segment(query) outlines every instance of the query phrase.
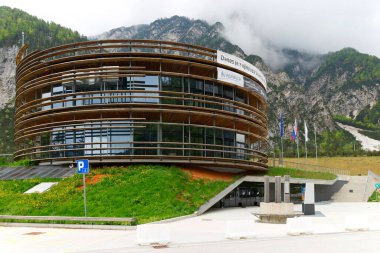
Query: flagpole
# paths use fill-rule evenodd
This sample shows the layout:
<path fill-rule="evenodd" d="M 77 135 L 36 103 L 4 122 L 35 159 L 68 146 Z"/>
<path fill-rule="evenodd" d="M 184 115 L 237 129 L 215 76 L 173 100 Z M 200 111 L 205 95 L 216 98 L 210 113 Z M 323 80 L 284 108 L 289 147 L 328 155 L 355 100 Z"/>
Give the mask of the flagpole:
<path fill-rule="evenodd" d="M 316 154 L 315 152 L 316 158 L 317 160 L 318 158 L 318 154 L 317 156 L 318 152 L 317 143 L 316 133 L 316 129 L 315 122 L 314 123 L 314 128 L 315 142 L 315 150 Z"/>
<path fill-rule="evenodd" d="M 307 142 L 305 137 L 305 147 L 306 159 L 307 157 Z"/>
<path fill-rule="evenodd" d="M 297 152 L 298 160 L 300 158 L 299 151 L 299 141 L 298 138 L 296 143 L 297 145 Z"/>
<path fill-rule="evenodd" d="M 306 159 L 307 157 L 307 146 L 308 136 L 308 132 L 307 128 L 306 121 L 304 121 L 304 126 L 305 130 L 304 128 L 305 134 L 304 133 L 305 141 L 305 149 Z"/>
<path fill-rule="evenodd" d="M 296 127 L 296 138 L 297 152 L 298 160 L 300 158 L 299 151 L 299 138 L 297 121 L 295 119 Z"/>
<path fill-rule="evenodd" d="M 273 143 L 274 141 L 273 146 L 273 167 L 275 167 L 276 153 L 275 155 L 276 143 L 276 138 L 274 138 Z"/>
<path fill-rule="evenodd" d="M 281 135 L 281 165 L 283 165 L 283 138 Z"/>
<path fill-rule="evenodd" d="M 284 128 L 283 115 L 281 111 L 280 118 L 280 137 L 281 147 L 281 151 L 280 162 L 282 166 L 283 164 L 283 142 Z"/>

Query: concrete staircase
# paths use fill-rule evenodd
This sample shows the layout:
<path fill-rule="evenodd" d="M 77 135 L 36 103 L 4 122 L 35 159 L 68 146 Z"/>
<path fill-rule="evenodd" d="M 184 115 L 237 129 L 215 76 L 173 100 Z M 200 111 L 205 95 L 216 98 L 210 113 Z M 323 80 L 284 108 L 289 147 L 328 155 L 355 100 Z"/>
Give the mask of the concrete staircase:
<path fill-rule="evenodd" d="M 367 201 L 368 197 L 367 198 L 368 193 L 366 189 L 368 177 L 366 176 L 339 176 L 338 180 L 342 180 L 347 181 L 347 183 L 343 185 L 343 187 L 337 192 L 332 196 L 332 201 L 337 202 L 360 202 Z"/>
<path fill-rule="evenodd" d="M 246 176 L 239 179 L 230 185 L 221 192 L 212 198 L 207 202 L 201 206 L 195 214 L 198 215 L 200 215 L 204 213 L 221 199 L 231 192 L 234 189 L 246 180 L 247 176 Z"/>

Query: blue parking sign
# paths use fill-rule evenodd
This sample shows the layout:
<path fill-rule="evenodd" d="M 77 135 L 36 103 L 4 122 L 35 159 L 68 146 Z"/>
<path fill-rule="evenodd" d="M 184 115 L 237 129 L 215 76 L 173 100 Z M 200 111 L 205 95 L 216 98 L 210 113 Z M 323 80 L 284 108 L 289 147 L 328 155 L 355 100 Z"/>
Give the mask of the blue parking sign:
<path fill-rule="evenodd" d="M 87 160 L 77 160 L 77 173 L 80 174 L 88 174 L 89 172 L 89 161 Z"/>

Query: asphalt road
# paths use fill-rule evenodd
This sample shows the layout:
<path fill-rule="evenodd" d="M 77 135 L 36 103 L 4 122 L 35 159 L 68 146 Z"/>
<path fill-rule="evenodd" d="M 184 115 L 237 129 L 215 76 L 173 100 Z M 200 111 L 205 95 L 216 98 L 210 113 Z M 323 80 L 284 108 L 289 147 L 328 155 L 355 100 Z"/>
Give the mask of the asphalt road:
<path fill-rule="evenodd" d="M 256 252 L 264 253 L 269 252 L 294 253 L 300 252 L 311 253 L 331 252 L 334 253 L 363 253 L 380 252 L 380 231 L 371 231 L 369 232 L 358 232 L 334 234 L 315 235 L 305 236 L 291 236 L 279 238 L 258 239 L 246 240 L 234 240 L 221 242 L 196 244 L 173 245 L 166 248 L 162 248 L 156 249 L 148 246 L 140 247 L 115 249 L 95 251 L 90 251 L 93 253 L 109 253 L 138 252 L 159 252 L 170 253 L 174 252 L 179 253 L 200 253 L 204 252 L 211 253 L 233 253 Z"/>

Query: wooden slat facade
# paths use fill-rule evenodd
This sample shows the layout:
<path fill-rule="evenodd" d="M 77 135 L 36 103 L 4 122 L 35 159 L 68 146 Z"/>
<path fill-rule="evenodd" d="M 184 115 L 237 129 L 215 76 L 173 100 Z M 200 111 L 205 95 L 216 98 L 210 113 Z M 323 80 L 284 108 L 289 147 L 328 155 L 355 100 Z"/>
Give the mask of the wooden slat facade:
<path fill-rule="evenodd" d="M 80 158 L 90 159 L 92 163 L 169 163 L 254 170 L 266 170 L 268 160 L 265 151 L 268 145 L 267 138 L 266 98 L 253 90 L 217 80 L 217 67 L 221 67 L 241 74 L 263 87 L 258 80 L 244 72 L 221 64 L 216 61 L 216 50 L 180 43 L 149 40 L 102 40 L 76 43 L 65 45 L 31 53 L 23 58 L 19 54 L 16 77 L 16 108 L 15 123 L 16 159 L 29 159 L 45 164 L 68 164 Z"/>

